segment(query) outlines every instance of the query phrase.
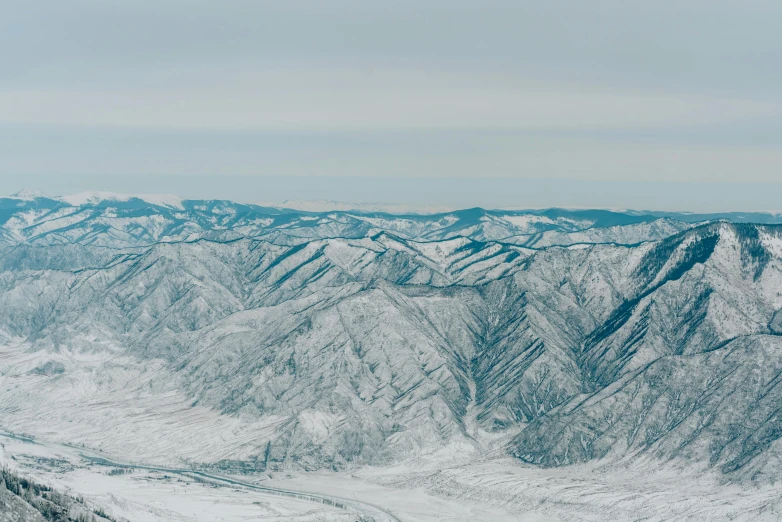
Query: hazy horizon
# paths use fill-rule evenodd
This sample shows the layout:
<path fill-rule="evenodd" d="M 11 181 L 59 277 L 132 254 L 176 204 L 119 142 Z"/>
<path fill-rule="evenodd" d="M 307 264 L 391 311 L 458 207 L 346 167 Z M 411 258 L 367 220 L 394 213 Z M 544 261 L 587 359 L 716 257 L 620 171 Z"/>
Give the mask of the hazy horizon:
<path fill-rule="evenodd" d="M 317 177 L 230 176 L 210 177 L 164 176 L 159 177 L 141 176 L 78 176 L 48 178 L 28 176 L 0 180 L 0 195 L 9 196 L 25 189 L 54 197 L 89 192 L 111 192 L 123 194 L 170 194 L 185 199 L 222 199 L 251 204 L 282 204 L 286 202 L 329 202 L 356 205 L 394 206 L 421 209 L 432 208 L 454 210 L 477 207 L 488 209 L 535 209 L 556 208 L 708 213 L 735 212 L 781 212 L 782 183 L 750 183 L 652 182 L 634 181 L 616 182 L 548 179 L 464 178 L 369 178 L 321 176 Z"/>

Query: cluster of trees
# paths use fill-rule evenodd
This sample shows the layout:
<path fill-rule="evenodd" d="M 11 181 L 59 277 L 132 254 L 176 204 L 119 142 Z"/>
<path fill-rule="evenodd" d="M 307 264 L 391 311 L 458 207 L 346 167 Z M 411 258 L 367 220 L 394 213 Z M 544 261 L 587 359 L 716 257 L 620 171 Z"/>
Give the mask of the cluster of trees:
<path fill-rule="evenodd" d="M 19 497 L 41 514 L 45 520 L 55 522 L 94 522 L 117 521 L 100 509 L 90 510 L 85 504 L 83 498 L 70 496 L 59 492 L 46 485 L 37 483 L 28 478 L 17 475 L 6 467 L 1 467 L 0 472 L 0 488 L 5 488 L 11 493 Z"/>
<path fill-rule="evenodd" d="M 114 468 L 110 470 L 106 473 L 110 476 L 129 474 L 133 473 L 133 468 L 125 467 L 122 467 L 118 468 Z"/>

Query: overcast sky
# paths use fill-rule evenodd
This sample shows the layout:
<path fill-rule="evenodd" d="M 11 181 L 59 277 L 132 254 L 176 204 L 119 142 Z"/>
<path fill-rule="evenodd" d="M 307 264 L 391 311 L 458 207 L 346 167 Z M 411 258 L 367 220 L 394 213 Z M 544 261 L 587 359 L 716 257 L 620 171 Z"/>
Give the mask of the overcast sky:
<path fill-rule="evenodd" d="M 596 206 L 705 210 L 782 210 L 782 1 L 587 1 L 339 0 L 300 1 L 44 0 L 5 3 L 0 18 L 0 193 L 29 188 L 53 194 L 93 189 L 138 192 L 172 192 L 187 197 L 223 197 L 246 201 L 317 199 L 465 206 Z"/>

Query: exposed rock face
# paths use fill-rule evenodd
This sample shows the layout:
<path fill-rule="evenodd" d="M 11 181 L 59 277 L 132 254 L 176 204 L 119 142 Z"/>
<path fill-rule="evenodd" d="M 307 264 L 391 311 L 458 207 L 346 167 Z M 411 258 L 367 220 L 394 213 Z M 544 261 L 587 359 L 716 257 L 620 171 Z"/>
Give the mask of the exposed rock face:
<path fill-rule="evenodd" d="M 0 424 L 26 432 L 54 425 L 53 431 L 106 449 L 119 448 L 149 458 L 246 467 L 343 467 L 352 463 L 387 463 L 448 446 L 481 448 L 486 436 L 505 435 L 510 453 L 530 463 L 553 466 L 606 457 L 649 455 L 658 459 L 688 459 L 744 477 L 778 473 L 782 368 L 782 227 L 716 222 L 693 227 L 680 221 L 589 214 L 590 224 L 580 229 L 574 216 L 465 212 L 422 218 L 338 214 L 259 215 L 257 208 L 242 213 L 227 203 L 183 202 L 181 208 L 155 207 L 165 232 L 151 232 L 152 217 L 118 232 L 119 214 L 140 209 L 105 206 L 61 206 L 41 209 L 25 208 L 12 212 L 0 262 L 0 337 L 4 346 L 0 368 Z M 9 227 L 23 217 L 32 223 L 28 228 Z"/>

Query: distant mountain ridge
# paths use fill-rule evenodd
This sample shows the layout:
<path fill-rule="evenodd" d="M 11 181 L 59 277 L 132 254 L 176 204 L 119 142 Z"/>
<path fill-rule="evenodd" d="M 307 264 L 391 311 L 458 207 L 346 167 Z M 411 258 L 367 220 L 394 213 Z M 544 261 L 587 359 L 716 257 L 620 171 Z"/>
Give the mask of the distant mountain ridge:
<path fill-rule="evenodd" d="M 275 238 L 277 242 L 290 244 L 310 239 L 328 237 L 363 237 L 385 230 L 408 239 L 438 240 L 461 236 L 477 240 L 500 241 L 533 247 L 560 244 L 608 242 L 633 243 L 658 239 L 685 229 L 693 224 L 718 219 L 726 219 L 737 222 L 780 223 L 782 218 L 774 214 L 689 214 L 627 211 L 546 209 L 542 210 L 487 210 L 478 208 L 428 214 L 399 214 L 362 210 L 345 210 L 316 212 L 236 203 L 222 200 L 185 200 L 169 195 L 131 195 L 96 192 L 53 198 L 26 191 L 0 200 L 0 243 L 61 244 L 71 243 L 100 245 L 111 247 L 147 246 L 162 241 L 180 241 L 208 237 L 234 238 L 253 237 Z"/>

